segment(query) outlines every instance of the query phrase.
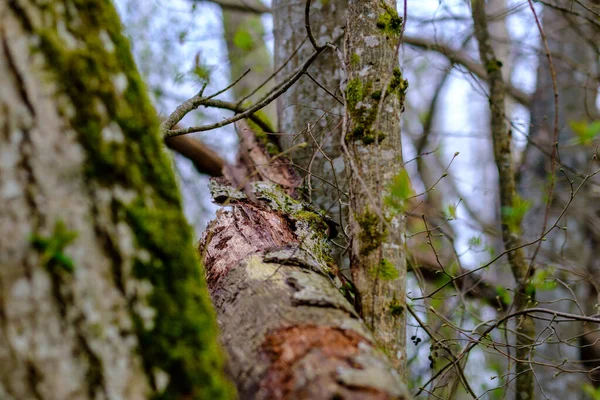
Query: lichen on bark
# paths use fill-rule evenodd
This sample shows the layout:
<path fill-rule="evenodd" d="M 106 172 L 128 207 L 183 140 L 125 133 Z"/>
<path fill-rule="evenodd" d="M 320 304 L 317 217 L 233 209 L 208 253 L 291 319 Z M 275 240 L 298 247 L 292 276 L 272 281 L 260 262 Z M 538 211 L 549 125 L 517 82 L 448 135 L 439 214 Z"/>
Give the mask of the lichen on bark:
<path fill-rule="evenodd" d="M 33 146 L 38 138 L 58 143 L 63 135 L 61 153 L 82 155 L 68 175 L 62 176 L 64 186 L 76 181 L 82 191 L 74 194 L 73 198 L 85 198 L 80 213 L 63 209 L 44 210 L 31 205 L 41 221 L 30 229 L 41 238 L 59 218 L 51 213 L 64 214 L 67 225 L 83 226 L 83 237 L 74 244 L 74 273 L 71 281 L 61 280 L 59 291 L 66 294 L 63 304 L 65 323 L 71 323 L 70 315 L 79 313 L 81 307 L 101 307 L 93 311 L 101 315 L 113 313 L 87 298 L 77 286 L 93 285 L 88 280 L 103 263 L 110 265 L 111 276 L 103 276 L 111 291 L 105 295 L 123 306 L 126 313 L 119 315 L 133 331 L 129 353 L 117 354 L 125 360 L 139 360 L 147 376 L 132 376 L 138 383 L 126 389 L 134 399 L 146 389 L 146 397 L 173 399 L 188 396 L 192 398 L 231 398 L 233 391 L 223 372 L 223 358 L 218 344 L 215 318 L 202 276 L 202 269 L 193 247 L 191 231 L 182 214 L 178 190 L 171 166 L 158 133 L 158 120 L 136 68 L 118 16 L 111 3 L 84 0 L 52 1 L 42 4 L 27 0 L 14 0 L 2 5 L 2 21 L 16 40 L 4 43 L 8 56 L 11 47 L 30 54 L 32 62 L 14 67 L 41 89 L 42 97 L 32 99 L 28 109 L 34 121 Z M 116 391 L 110 379 L 112 365 L 103 365 L 105 355 L 95 359 L 94 344 L 88 347 L 87 375 L 90 399 L 98 391 Z M 115 321 L 105 321 L 93 328 L 84 317 L 78 334 L 80 343 L 104 343 L 110 330 L 126 329 L 111 325 Z M 68 206 L 69 199 L 56 198 L 53 189 L 41 186 L 45 196 L 54 202 L 61 201 Z M 86 251 L 91 257 L 98 250 L 98 260 L 85 258 Z M 47 126 L 43 136 L 37 131 L 45 122 Z M 46 121 L 59 121 L 60 130 Z M 23 85 L 24 97 L 32 86 Z M 53 398 L 54 394 L 44 394 L 41 398 Z M 74 377 L 72 386 L 79 384 Z"/>

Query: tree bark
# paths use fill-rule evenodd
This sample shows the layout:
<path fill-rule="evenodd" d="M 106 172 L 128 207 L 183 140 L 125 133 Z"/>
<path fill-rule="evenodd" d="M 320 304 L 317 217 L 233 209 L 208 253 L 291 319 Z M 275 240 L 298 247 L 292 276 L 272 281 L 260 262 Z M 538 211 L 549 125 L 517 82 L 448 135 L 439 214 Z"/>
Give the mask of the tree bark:
<path fill-rule="evenodd" d="M 250 202 L 244 194 L 229 187 L 228 182 L 213 180 L 210 186 L 214 199 L 229 207 L 219 211 L 216 220 L 209 225 L 199 247 L 207 268 L 209 286 L 222 332 L 222 340 L 229 354 L 230 368 L 242 399 L 410 399 L 410 393 L 383 353 L 378 350 L 375 341 L 347 298 L 352 295 L 352 288 L 335 267 L 329 256 L 328 236 L 331 228 L 323 217 L 305 204 L 286 195 L 280 187 L 264 182 L 252 183 L 252 191 L 258 202 Z"/>
<path fill-rule="evenodd" d="M 485 2 L 481 0 L 472 0 L 472 14 L 474 25 L 475 36 L 477 40 L 481 61 L 486 67 L 488 79 L 490 110 L 491 114 L 490 127 L 494 150 L 494 156 L 498 171 L 502 230 L 502 234 L 505 250 L 510 250 L 507 256 L 511 270 L 516 282 L 515 294 L 513 302 L 513 306 L 516 311 L 520 311 L 535 304 L 535 291 L 531 292 L 531 279 L 534 269 L 525 261 L 524 252 L 521 246 L 521 226 L 522 218 L 517 220 L 514 216 L 521 204 L 517 193 L 513 165 L 510 136 L 505 121 L 505 93 L 504 80 L 502 74 L 502 62 L 497 59 L 491 42 L 485 10 Z M 532 366 L 528 362 L 532 356 L 533 346 L 535 338 L 535 324 L 531 316 L 524 315 L 516 321 L 516 400 L 532 400 L 534 388 Z"/>
<path fill-rule="evenodd" d="M 552 55 L 558 89 L 558 144 L 560 165 L 556 168 L 556 177 L 550 177 L 555 115 L 553 80 L 543 45 L 540 41 L 537 87 L 530 106 L 531 122 L 529 133 L 529 140 L 520 173 L 519 189 L 523 197 L 531 202 L 531 208 L 524 220 L 524 234 L 528 241 L 540 237 L 547 205 L 549 179 L 555 179 L 555 188 L 547 224 L 548 228 L 556 222 L 567 230 L 555 229 L 548 234 L 536 259 L 537 269 L 551 271 L 549 276 L 559 278 L 570 286 L 559 285 L 552 291 L 538 291 L 537 298 L 545 307 L 564 312 L 593 315 L 597 313 L 600 260 L 598 249 L 600 239 L 598 206 L 598 176 L 587 182 L 575 196 L 569 208 L 558 222 L 557 219 L 570 199 L 572 188 L 578 186 L 586 174 L 598 169 L 592 158 L 598 142 L 582 143 L 571 124 L 586 123 L 599 117 L 595 103 L 598 85 L 598 61 L 597 44 L 600 40 L 600 30 L 583 18 L 545 6 L 541 18 L 549 49 Z M 536 353 L 544 356 L 543 361 L 561 365 L 565 368 L 591 370 L 599 365 L 600 350 L 597 341 L 596 324 L 571 323 L 553 324 L 554 336 L 537 348 Z M 560 398 L 584 399 L 586 395 L 580 388 L 586 383 L 598 384 L 598 373 L 591 373 L 592 382 L 585 374 L 564 373 L 556 376 L 557 368 L 536 365 L 535 371 L 543 390 Z M 580 15 L 595 17 L 581 6 L 567 1 L 550 1 L 549 5 L 557 6 Z M 537 331 L 548 330 L 548 321 L 538 321 Z M 558 339 L 578 338 L 569 345 L 554 342 Z M 530 257 L 536 247 L 532 247 L 529 252 Z M 558 171 L 562 166 L 564 173 Z M 583 364 L 576 363 L 579 358 Z"/>
<path fill-rule="evenodd" d="M 0 199 L 0 399 L 66 399 L 231 398 L 234 391 L 224 376 L 222 356 L 216 338 L 216 323 L 193 246 L 191 232 L 181 212 L 180 200 L 170 163 L 158 134 L 158 121 L 134 64 L 115 11 L 109 2 L 85 1 L 48 1 L 13 0 L 0 3 Z"/>
<path fill-rule="evenodd" d="M 336 94 L 337 99 L 342 99 L 339 90 L 342 74 L 342 64 L 337 54 L 327 49 L 312 65 L 308 75 L 303 76 L 294 86 L 277 100 L 279 131 L 285 134 L 280 138 L 283 149 L 289 149 L 303 142 L 307 143 L 307 147 L 294 149 L 290 156 L 298 171 L 306 180 L 305 188 L 308 199 L 331 216 L 341 226 L 340 234 L 347 224 L 347 183 L 345 162 L 339 146 L 342 128 L 343 105 L 329 93 Z M 279 83 L 297 69 L 315 50 L 306 35 L 305 20 L 305 1 L 273 0 L 273 14 L 275 45 L 275 68 L 282 68 L 277 77 Z M 346 18 L 347 0 L 314 0 L 308 14 L 314 38 L 319 45 L 329 42 L 342 47 Z M 346 241 L 345 235 L 341 234 L 335 239 L 343 248 L 334 248 L 334 258 L 343 269 L 348 267 L 348 257 L 342 255 Z"/>
<path fill-rule="evenodd" d="M 345 57 L 347 76 L 345 95 L 346 115 L 343 139 L 347 146 L 346 163 L 350 170 L 350 231 L 353 238 L 351 250 L 351 264 L 352 276 L 359 295 L 361 314 L 383 348 L 401 373 L 405 374 L 406 318 L 406 264 L 404 230 L 404 198 L 396 198 L 390 191 L 390 184 L 396 179 L 403 180 L 404 190 L 408 190 L 410 184 L 402 162 L 402 153 L 400 129 L 400 117 L 407 83 L 402 77 L 397 56 L 403 23 L 396 10 L 395 1 L 369 1 L 351 1 L 349 5 L 345 44 Z M 386 203 L 391 199 L 394 205 Z"/>

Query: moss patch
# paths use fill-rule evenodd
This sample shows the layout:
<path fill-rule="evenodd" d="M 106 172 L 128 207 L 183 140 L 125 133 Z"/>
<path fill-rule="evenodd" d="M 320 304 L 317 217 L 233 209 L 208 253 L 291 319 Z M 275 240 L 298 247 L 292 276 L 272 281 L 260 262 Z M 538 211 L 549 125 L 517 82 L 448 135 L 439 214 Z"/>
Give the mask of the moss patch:
<path fill-rule="evenodd" d="M 375 213 L 367 209 L 364 213 L 354 216 L 361 229 L 359 233 L 360 253 L 362 255 L 369 255 L 372 251 L 376 250 L 387 237 L 388 233 L 387 227 L 381 223 L 380 217 Z"/>
<path fill-rule="evenodd" d="M 405 306 L 401 304 L 400 303 L 395 297 L 390 304 L 389 307 L 389 311 L 392 316 L 397 318 L 403 315 L 405 308 Z"/>
<path fill-rule="evenodd" d="M 69 231 L 63 221 L 59 220 L 55 224 L 52 234 L 47 237 L 36 234 L 31 236 L 30 241 L 33 246 L 40 254 L 40 261 L 42 265 L 52 273 L 56 273 L 60 270 L 71 274 L 75 268 L 72 259 L 65 254 L 65 248 L 71 244 L 77 237 L 77 232 Z"/>
<path fill-rule="evenodd" d="M 376 26 L 385 33 L 391 35 L 400 35 L 402 30 L 403 20 L 399 15 L 395 7 L 388 5 L 385 1 L 381 0 L 381 6 L 384 10 L 382 14 L 380 14 L 377 21 Z"/>
<path fill-rule="evenodd" d="M 386 94 L 393 94 L 397 95 L 401 105 L 405 104 L 404 103 L 405 95 L 408 88 L 408 81 L 404 79 L 400 68 L 396 67 L 393 71 L 392 79 L 391 80 Z"/>
<path fill-rule="evenodd" d="M 389 281 L 397 279 L 399 276 L 399 272 L 392 263 L 388 260 L 384 258 L 379 262 L 377 266 L 375 266 L 372 270 L 373 275 L 385 281 Z"/>
<path fill-rule="evenodd" d="M 98 187 L 108 189 L 126 188 L 138 196 L 133 203 L 112 202 L 113 223 L 125 222 L 132 228 L 138 250 L 150 256 L 134 260 L 134 276 L 152 282 L 153 290 L 146 300 L 156 311 L 153 327 L 147 330 L 132 306 L 129 311 L 136 327 L 140 345 L 139 352 L 152 386 L 154 381 L 153 371 L 158 368 L 169 375 L 169 383 L 162 392 L 155 387 L 154 398 L 167 399 L 189 398 L 200 399 L 224 399 L 233 397 L 233 389 L 223 373 L 223 357 L 216 338 L 217 331 L 215 318 L 202 275 L 202 270 L 193 245 L 191 231 L 182 214 L 177 185 L 158 132 L 158 121 L 134 62 L 118 16 L 110 2 L 87 0 L 67 0 L 66 2 L 50 3 L 38 11 L 45 16 L 41 20 L 29 19 L 30 14 L 20 10 L 17 2 L 9 2 L 15 15 L 21 18 L 22 26 L 38 39 L 33 45 L 33 51 L 44 56 L 48 79 L 57 84 L 57 99 L 62 113 L 76 132 L 87 156 L 85 174 L 91 190 Z M 113 260 L 116 272 L 124 261 L 117 255 Z M 65 23 L 65 28 L 59 31 L 55 26 Z"/>

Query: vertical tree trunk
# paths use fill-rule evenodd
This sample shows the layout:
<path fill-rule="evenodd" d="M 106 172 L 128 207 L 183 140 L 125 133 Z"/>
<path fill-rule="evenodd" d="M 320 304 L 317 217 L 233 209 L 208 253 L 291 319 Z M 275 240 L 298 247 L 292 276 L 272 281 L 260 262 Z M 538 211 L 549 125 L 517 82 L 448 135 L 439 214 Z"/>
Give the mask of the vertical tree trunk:
<path fill-rule="evenodd" d="M 489 89 L 489 97 L 491 116 L 490 127 L 494 148 L 494 157 L 498 169 L 502 230 L 502 234 L 505 250 L 510 250 L 507 256 L 511 270 L 516 282 L 516 287 L 513 305 L 515 311 L 520 311 L 533 305 L 535 300 L 535 291 L 531 292 L 531 278 L 534 269 L 525 261 L 523 248 L 518 248 L 521 244 L 521 219 L 515 219 L 516 212 L 521 205 L 516 189 L 509 131 L 505 121 L 505 90 L 502 72 L 502 63 L 496 58 L 495 51 L 491 44 L 484 0 L 472 0 L 472 7 L 475 35 L 478 43 L 480 58 L 487 71 L 487 78 Z M 524 315 L 517 319 L 516 336 L 516 398 L 522 400 L 529 400 L 533 398 L 533 377 L 532 368 L 528 361 L 532 356 L 535 331 L 535 325 L 531 316 Z"/>
<path fill-rule="evenodd" d="M 84 1 L 47 1 L 13 0 L 0 2 L 0 194 L 0 394 L 2 399 L 66 399 L 231 398 L 232 390 L 224 378 L 222 357 L 216 338 L 217 328 L 188 226 L 182 214 L 175 181 L 159 137 L 156 117 L 134 64 L 118 18 L 110 2 Z"/>
<path fill-rule="evenodd" d="M 282 146 L 287 149 L 305 141 L 309 146 L 301 149 L 296 148 L 290 155 L 300 174 L 306 177 L 308 198 L 342 225 L 341 233 L 347 223 L 347 181 L 344 160 L 339 146 L 342 128 L 343 105 L 324 90 L 322 86 L 341 99 L 339 91 L 342 69 L 341 62 L 337 54 L 329 50 L 320 55 L 308 71 L 313 79 L 305 75 L 288 91 L 277 100 L 279 130 L 285 134 L 281 139 Z M 315 51 L 307 38 L 305 26 L 305 1 L 273 0 L 273 13 L 275 44 L 275 68 L 283 67 L 278 76 L 279 82 L 294 71 Z M 341 47 L 346 19 L 347 0 L 314 0 L 309 13 L 314 38 L 321 45 L 330 42 Z M 342 255 L 343 249 L 334 248 L 334 257 L 340 266 L 345 268 L 347 264 Z M 343 246 L 345 236 L 341 235 L 334 239 Z"/>
<path fill-rule="evenodd" d="M 264 28 L 259 14 L 241 10 L 235 10 L 222 5 L 222 11 L 225 43 L 226 43 L 229 60 L 231 81 L 233 82 L 249 69 L 251 73 L 233 87 L 234 101 L 238 101 L 254 92 L 257 87 L 271 77 L 273 72 L 272 56 L 267 49 L 264 39 Z M 275 103 L 264 108 L 263 113 L 274 127 L 277 118 Z M 257 92 L 259 96 L 264 94 L 273 87 L 274 80 L 271 80 Z M 246 1 L 240 1 L 240 6 L 245 5 Z M 256 94 L 248 99 L 255 100 Z"/>
<path fill-rule="evenodd" d="M 597 168 L 591 161 L 597 144 L 581 142 L 571 124 L 586 123 L 598 118 L 598 111 L 596 107 L 598 63 L 597 45 L 600 39 L 600 31 L 585 19 L 544 6 L 542 21 L 549 48 L 552 54 L 558 88 L 558 108 L 559 152 L 564 174 L 556 168 L 556 183 L 548 220 L 548 227 L 554 224 L 569 200 L 572 185 L 577 188 L 585 174 Z M 597 288 L 594 283 L 599 281 L 600 261 L 598 246 L 600 241 L 597 186 L 600 181 L 596 177 L 578 192 L 565 215 L 557 223 L 567 230 L 556 229 L 549 234 L 535 260 L 539 269 L 551 271 L 551 275 L 569 283 L 570 288 L 560 285 L 553 291 L 537 291 L 538 299 L 546 308 L 578 314 L 582 312 L 573 301 L 560 299 L 576 299 L 588 315 L 597 314 Z M 524 233 L 529 241 L 540 236 L 547 206 L 548 189 L 554 128 L 554 92 L 551 73 L 543 45 L 540 40 L 538 60 L 537 87 L 530 106 L 531 122 L 528 145 L 520 176 L 520 190 L 524 198 L 531 202 L 531 209 L 525 218 Z M 558 365 L 568 358 L 565 368 L 590 370 L 600 364 L 593 361 L 600 357 L 596 334 L 581 336 L 579 345 L 543 343 L 535 353 L 544 355 L 543 361 L 551 360 Z M 580 389 L 588 379 L 585 374 L 556 374 L 556 368 L 536 366 L 535 370 L 543 390 L 560 398 L 584 399 L 585 395 Z M 596 329 L 593 324 L 565 323 L 553 326 L 555 334 L 550 341 L 575 337 Z M 595 17 L 582 7 L 569 1 L 553 1 L 549 3 L 585 16 Z M 539 331 L 548 327 L 548 321 L 539 321 L 536 326 Z M 579 365 L 576 361 L 580 356 L 586 363 Z M 568 182 L 566 176 L 573 181 Z"/>
<path fill-rule="evenodd" d="M 350 169 L 350 231 L 353 237 L 351 252 L 352 276 L 360 297 L 361 312 L 377 339 L 399 370 L 404 374 L 406 333 L 405 320 L 406 267 L 404 233 L 403 198 L 392 198 L 394 204 L 387 203 L 384 198 L 390 199 L 390 185 L 396 179 L 407 191 L 410 184 L 403 166 L 400 127 L 400 115 L 407 83 L 402 77 L 399 67 L 397 54 L 401 37 L 402 21 L 396 10 L 394 1 L 349 1 L 348 20 L 346 28 L 345 53 L 347 80 L 345 92 L 346 114 L 344 138 L 348 151 L 346 164 Z"/>

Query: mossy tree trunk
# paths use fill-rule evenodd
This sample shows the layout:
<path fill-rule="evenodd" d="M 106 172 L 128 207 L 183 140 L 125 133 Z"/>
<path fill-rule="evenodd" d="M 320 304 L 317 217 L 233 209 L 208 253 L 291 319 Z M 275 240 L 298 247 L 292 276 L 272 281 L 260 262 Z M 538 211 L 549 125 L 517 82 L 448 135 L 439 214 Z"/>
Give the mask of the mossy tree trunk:
<path fill-rule="evenodd" d="M 242 399 L 395 399 L 402 400 L 411 398 L 406 385 L 377 345 L 370 331 L 360 319 L 348 297 L 352 297 L 352 287 L 346 283 L 331 261 L 328 237 L 332 234 L 330 221 L 304 203 L 292 199 L 277 186 L 266 182 L 253 182 L 251 192 L 256 201 L 250 201 L 244 194 L 233 189 L 223 180 L 213 180 L 211 189 L 215 200 L 230 207 L 217 212 L 217 217 L 208 227 L 199 248 L 207 267 L 208 281 L 222 331 L 222 340 L 229 354 L 231 371 Z"/>
<path fill-rule="evenodd" d="M 224 377 L 222 357 L 217 342 L 217 327 L 203 280 L 201 266 L 193 248 L 191 232 L 183 216 L 176 183 L 158 133 L 158 123 L 132 59 L 117 15 L 110 2 L 89 0 L 36 2 L 29 0 L 0 1 L 0 232 L 0 399 L 68 399 L 231 398 L 234 392 Z"/>
<path fill-rule="evenodd" d="M 351 252 L 352 277 L 359 293 L 362 315 L 382 347 L 393 360 L 399 371 L 404 372 L 405 367 L 406 317 L 406 262 L 404 240 L 403 199 L 401 193 L 391 194 L 389 189 L 394 179 L 402 191 L 408 191 L 410 183 L 403 167 L 400 128 L 400 116 L 407 84 L 402 78 L 397 56 L 403 20 L 397 15 L 395 1 L 368 1 L 351 1 L 349 5 L 345 44 L 347 79 L 345 94 L 346 112 L 344 138 L 348 151 L 346 163 L 350 170 L 350 231 L 353 237 Z"/>

